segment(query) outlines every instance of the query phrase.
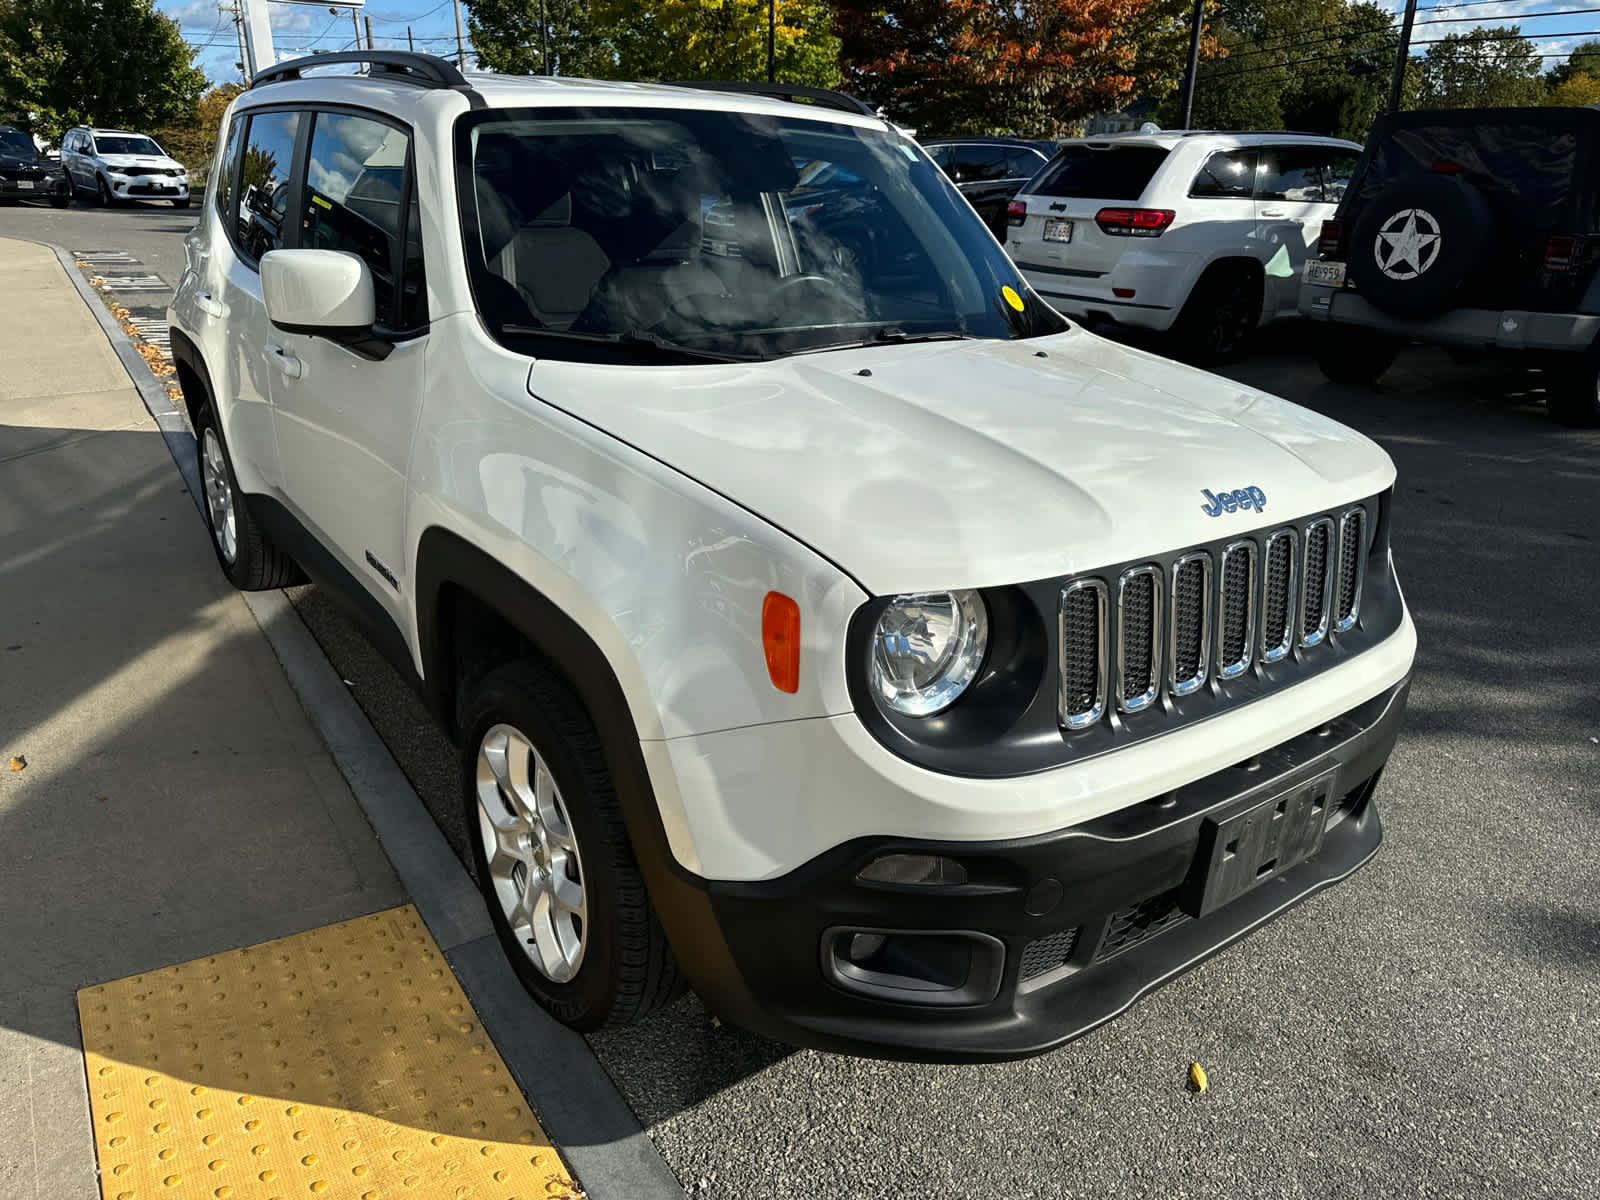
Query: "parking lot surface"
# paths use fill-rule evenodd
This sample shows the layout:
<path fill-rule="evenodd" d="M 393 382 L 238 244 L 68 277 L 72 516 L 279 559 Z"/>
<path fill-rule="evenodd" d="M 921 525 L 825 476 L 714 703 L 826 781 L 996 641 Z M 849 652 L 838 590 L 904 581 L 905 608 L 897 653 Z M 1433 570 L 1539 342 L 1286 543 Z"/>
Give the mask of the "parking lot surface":
<path fill-rule="evenodd" d="M 1312 364 L 1305 330 L 1273 330 L 1231 375 L 1344 420 L 1382 443 L 1398 464 L 1393 552 L 1421 638 L 1407 726 L 1377 795 L 1387 835 L 1377 861 L 1074 1044 L 1027 1062 L 972 1067 L 906 1065 L 792 1050 L 713 1023 L 693 996 L 640 1026 L 592 1037 L 589 1043 L 690 1195 L 745 1198 L 970 1195 L 1006 1197 L 1215 1196 L 1591 1196 L 1600 1174 L 1600 698 L 1600 650 L 1590 632 L 1600 578 L 1594 513 L 1600 510 L 1600 436 L 1551 425 L 1538 402 L 1536 376 L 1491 365 L 1458 365 L 1438 350 L 1411 351 L 1375 390 L 1327 385 Z M 465 852 L 452 750 L 381 660 L 313 587 L 290 598 L 459 853 Z M 1204 1065 L 1211 1088 L 1198 1096 L 1183 1087 L 1190 1061 Z M 45 237 L 21 229 L 0 211 L 0 233 Z"/>

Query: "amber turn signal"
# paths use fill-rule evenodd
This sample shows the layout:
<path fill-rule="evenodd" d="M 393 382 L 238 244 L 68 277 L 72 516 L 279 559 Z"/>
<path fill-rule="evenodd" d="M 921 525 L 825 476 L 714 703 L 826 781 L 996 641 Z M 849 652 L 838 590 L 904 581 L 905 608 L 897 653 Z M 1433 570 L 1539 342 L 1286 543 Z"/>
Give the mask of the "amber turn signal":
<path fill-rule="evenodd" d="M 779 691 L 797 693 L 799 681 L 800 639 L 800 613 L 797 603 L 787 595 L 774 591 L 766 594 L 762 609 L 762 638 L 768 672 L 772 683 Z"/>

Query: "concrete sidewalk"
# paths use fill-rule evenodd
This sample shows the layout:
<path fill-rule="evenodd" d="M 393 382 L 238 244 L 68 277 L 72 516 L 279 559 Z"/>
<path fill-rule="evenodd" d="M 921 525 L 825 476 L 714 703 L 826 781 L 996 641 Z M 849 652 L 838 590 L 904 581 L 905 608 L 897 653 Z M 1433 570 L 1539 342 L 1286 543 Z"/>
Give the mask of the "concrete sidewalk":
<path fill-rule="evenodd" d="M 42 1199 L 99 1195 L 73 995 L 79 987 L 391 907 L 404 899 L 390 865 L 245 604 L 226 584 L 195 525 L 196 513 L 161 436 L 98 324 L 48 248 L 0 240 L 0 326 L 9 331 L 0 383 L 0 769 L 14 756 L 26 757 L 24 771 L 0 770 L 0 1167 L 0 1195 Z"/>

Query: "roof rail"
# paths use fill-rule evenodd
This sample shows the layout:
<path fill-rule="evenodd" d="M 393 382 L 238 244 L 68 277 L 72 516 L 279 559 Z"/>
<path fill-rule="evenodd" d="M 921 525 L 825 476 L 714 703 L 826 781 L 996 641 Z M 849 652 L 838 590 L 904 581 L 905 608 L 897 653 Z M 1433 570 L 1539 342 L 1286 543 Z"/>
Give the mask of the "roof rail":
<path fill-rule="evenodd" d="M 786 100 L 805 100 L 821 106 L 877 118 L 881 115 L 866 102 L 844 92 L 802 85 L 770 82 L 716 81 L 665 81 L 671 86 L 740 94 L 748 94 Z"/>
<path fill-rule="evenodd" d="M 424 87 L 469 90 L 470 84 L 455 65 L 434 55 L 406 51 L 364 50 L 316 54 L 273 65 L 257 72 L 250 86 L 254 88 L 277 82 L 301 79 L 303 71 L 315 67 L 350 63 L 367 65 L 371 76 L 384 76 L 396 81 L 410 82 Z"/>

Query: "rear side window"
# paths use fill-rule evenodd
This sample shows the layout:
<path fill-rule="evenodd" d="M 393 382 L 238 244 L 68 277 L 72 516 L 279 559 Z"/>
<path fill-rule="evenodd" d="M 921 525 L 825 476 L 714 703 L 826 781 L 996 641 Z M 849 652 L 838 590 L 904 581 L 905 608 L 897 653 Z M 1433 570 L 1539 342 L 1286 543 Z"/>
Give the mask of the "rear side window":
<path fill-rule="evenodd" d="M 1006 150 L 1007 168 L 1008 174 L 1012 177 L 1028 178 L 1034 175 L 1045 162 L 1044 156 L 1031 150 L 1019 147 Z"/>
<path fill-rule="evenodd" d="M 268 251 L 283 247 L 286 237 L 285 220 L 288 210 L 289 177 L 292 169 L 296 139 L 303 114 L 296 112 L 269 112 L 252 115 L 237 177 L 237 238 L 241 251 L 257 260 Z"/>
<path fill-rule="evenodd" d="M 232 121 L 225 144 L 219 154 L 217 162 L 217 184 L 215 200 L 218 212 L 226 218 L 233 210 L 235 199 L 235 185 L 239 144 L 247 118 L 240 114 Z"/>
<path fill-rule="evenodd" d="M 1195 177 L 1189 195 L 1194 198 L 1235 198 L 1248 199 L 1252 197 L 1258 157 L 1255 149 L 1236 149 L 1215 152 L 1207 160 Z"/>
<path fill-rule="evenodd" d="M 1257 177 L 1257 199 L 1293 202 L 1323 202 L 1326 198 L 1321 171 L 1328 152 L 1314 147 L 1268 148 L 1262 152 Z"/>
<path fill-rule="evenodd" d="M 1358 152 L 1332 149 L 1328 154 L 1323 173 L 1326 199 L 1332 203 L 1342 200 L 1352 181 L 1359 158 Z"/>
<path fill-rule="evenodd" d="M 1000 179 L 1008 176 L 1005 147 L 974 145 L 959 145 L 951 147 L 947 171 L 958 182 L 968 183 Z"/>
<path fill-rule="evenodd" d="M 1045 171 L 1038 176 L 1029 190 L 1034 194 L 1058 197 L 1134 201 L 1139 199 L 1168 154 L 1165 147 L 1111 144 L 1103 146 L 1078 145 L 1063 148 Z"/>
<path fill-rule="evenodd" d="M 407 176 L 410 138 L 404 131 L 375 119 L 324 112 L 316 115 L 307 156 L 303 195 L 300 207 L 301 247 L 353 252 L 367 264 L 373 281 L 376 324 L 391 329 L 404 328 L 414 317 L 421 281 L 420 236 L 408 254 Z M 408 270 L 418 276 L 401 283 Z"/>

